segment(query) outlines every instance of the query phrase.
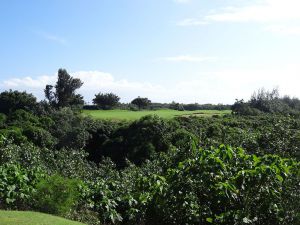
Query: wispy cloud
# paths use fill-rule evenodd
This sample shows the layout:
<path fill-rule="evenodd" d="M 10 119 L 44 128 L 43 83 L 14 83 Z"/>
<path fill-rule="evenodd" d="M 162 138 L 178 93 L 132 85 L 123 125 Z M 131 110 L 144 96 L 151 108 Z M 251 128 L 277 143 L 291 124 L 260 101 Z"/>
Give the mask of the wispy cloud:
<path fill-rule="evenodd" d="M 240 6 L 229 6 L 221 9 L 217 9 L 213 12 L 197 18 L 191 18 L 185 19 L 177 23 L 178 25 L 185 26 L 198 26 L 209 23 L 218 22 L 244 22 L 267 23 L 274 23 L 294 21 L 300 21 L 300 0 L 259 0 L 254 1 L 247 1 L 246 5 Z"/>
<path fill-rule="evenodd" d="M 65 38 L 61 37 L 60 36 L 45 32 L 39 31 L 35 32 L 37 35 L 49 41 L 50 41 L 63 45 L 67 45 L 68 43 L 68 42 Z"/>
<path fill-rule="evenodd" d="M 217 59 L 216 57 L 202 56 L 183 55 L 182 55 L 178 55 L 180 56 L 166 57 L 161 58 L 159 59 L 163 61 L 176 62 L 191 62 L 196 63 L 208 61 L 216 61 Z"/>
<path fill-rule="evenodd" d="M 300 10 L 300 0 L 265 0 L 263 1 L 259 1 L 253 4 L 247 6 L 237 7 L 228 7 L 224 9 L 219 12 L 205 16 L 204 19 L 207 21 L 232 22 L 274 22 L 292 20 L 296 19 L 300 19 L 299 8 Z"/>
<path fill-rule="evenodd" d="M 267 26 L 265 29 L 266 31 L 278 34 L 285 35 L 294 35 L 292 36 L 296 35 L 300 35 L 300 26 L 291 26 L 277 25 L 273 25 L 271 26 Z"/>

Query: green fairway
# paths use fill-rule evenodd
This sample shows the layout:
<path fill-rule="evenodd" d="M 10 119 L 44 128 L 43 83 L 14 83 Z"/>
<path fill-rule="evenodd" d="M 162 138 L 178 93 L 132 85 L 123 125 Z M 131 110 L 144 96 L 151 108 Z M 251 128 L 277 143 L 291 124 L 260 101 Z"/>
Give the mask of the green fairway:
<path fill-rule="evenodd" d="M 76 222 L 64 219 L 63 218 L 50 215 L 41 213 L 25 211 L 4 211 L 0 210 L 0 225 L 85 225 L 82 223 Z"/>
<path fill-rule="evenodd" d="M 179 116 L 204 116 L 221 115 L 228 114 L 232 111 L 228 110 L 207 110 L 185 111 L 180 111 L 168 109 L 163 109 L 159 110 L 144 110 L 140 111 L 120 110 L 83 110 L 83 113 L 97 119 L 123 120 L 135 120 L 147 115 L 157 115 L 163 118 L 167 118 L 168 119 Z"/>

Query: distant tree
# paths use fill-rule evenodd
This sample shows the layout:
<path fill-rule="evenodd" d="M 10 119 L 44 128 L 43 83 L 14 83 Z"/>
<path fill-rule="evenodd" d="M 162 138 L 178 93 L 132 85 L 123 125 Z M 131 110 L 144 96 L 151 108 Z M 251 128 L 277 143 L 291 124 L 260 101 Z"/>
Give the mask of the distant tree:
<path fill-rule="evenodd" d="M 269 113 L 278 112 L 281 110 L 282 105 L 281 103 L 278 89 L 276 88 L 270 91 L 266 91 L 263 87 L 262 89 L 260 89 L 256 92 L 253 93 L 249 102 L 250 107 L 255 108 L 263 112 Z"/>
<path fill-rule="evenodd" d="M 26 110 L 33 111 L 34 109 L 37 105 L 37 99 L 31 94 L 26 93 L 26 92 L 15 91 L 9 90 L 11 91 L 7 91 L 0 93 L 0 113 L 8 114 L 10 112 L 20 109 Z"/>
<path fill-rule="evenodd" d="M 252 108 L 249 103 L 245 102 L 244 101 L 243 99 L 239 100 L 240 99 L 236 99 L 235 103 L 231 106 L 232 114 L 237 115 L 258 115 L 263 112 L 255 108 Z"/>
<path fill-rule="evenodd" d="M 169 107 L 171 109 L 177 110 L 180 111 L 184 111 L 184 108 L 182 104 L 174 102 L 175 101 L 172 101 Z"/>
<path fill-rule="evenodd" d="M 95 104 L 102 109 L 111 109 L 116 106 L 119 102 L 120 98 L 116 95 L 112 93 L 98 93 L 97 95 L 96 93 L 94 100 L 93 98 L 93 103 Z"/>
<path fill-rule="evenodd" d="M 139 108 L 139 110 L 143 108 L 145 108 L 151 104 L 151 102 L 148 98 L 144 98 L 138 97 L 136 98 L 130 102 L 135 105 Z"/>
<path fill-rule="evenodd" d="M 68 72 L 64 69 L 59 69 L 58 72 L 58 79 L 55 86 L 50 85 L 46 85 L 45 90 L 44 89 L 46 99 L 48 100 L 50 104 L 58 108 L 63 107 L 78 105 L 83 105 L 84 101 L 83 102 L 83 97 L 79 94 L 75 94 L 76 90 L 80 88 L 83 84 L 81 80 L 77 78 L 74 78 L 68 74 Z M 55 90 L 52 89 L 55 88 Z"/>
<path fill-rule="evenodd" d="M 237 100 L 232 107 L 233 114 L 242 115 L 257 115 L 263 113 L 279 114 L 286 115 L 295 115 L 300 116 L 300 100 L 296 98 L 291 98 L 288 96 L 280 97 L 278 89 L 276 88 L 270 91 L 266 91 L 265 89 L 260 89 L 252 94 L 251 98 L 247 103 L 242 100 Z"/>

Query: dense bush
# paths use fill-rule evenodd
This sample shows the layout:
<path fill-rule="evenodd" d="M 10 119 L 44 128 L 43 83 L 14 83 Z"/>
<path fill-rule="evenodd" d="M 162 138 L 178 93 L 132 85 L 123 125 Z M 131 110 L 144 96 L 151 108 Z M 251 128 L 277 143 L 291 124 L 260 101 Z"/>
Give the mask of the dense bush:
<path fill-rule="evenodd" d="M 3 128 L 5 125 L 7 117 L 5 114 L 1 113 L 0 114 L 0 128 Z"/>
<path fill-rule="evenodd" d="M 57 139 L 52 136 L 48 131 L 40 127 L 30 126 L 28 126 L 23 129 L 23 134 L 33 143 L 38 146 L 42 147 L 46 147 L 51 148 L 57 144 Z"/>
<path fill-rule="evenodd" d="M 18 109 L 22 109 L 32 111 L 34 110 L 37 104 L 37 101 L 35 97 L 31 94 L 29 94 L 25 92 L 14 91 L 10 90 L 11 91 L 7 91 L 0 93 L 0 113 L 9 114 L 7 113 L 13 112 Z"/>
<path fill-rule="evenodd" d="M 173 127 L 166 121 L 156 116 L 146 116 L 138 120 L 133 122 L 127 126 L 126 125 L 120 128 L 113 134 L 111 139 L 104 144 L 102 152 L 103 156 L 109 157 L 119 165 L 124 166 L 127 159 L 139 165 L 146 160 L 154 156 L 158 152 L 167 151 L 170 146 L 170 139 L 172 131 L 175 127 Z"/>
<path fill-rule="evenodd" d="M 299 164 L 290 160 L 285 160 L 275 156 L 267 155 L 261 158 L 254 155 L 248 155 L 244 153 L 242 149 L 232 149 L 228 147 L 222 146 L 219 149 L 201 150 L 193 157 L 180 162 L 177 167 L 168 171 L 166 175 L 162 180 L 161 185 L 162 191 L 157 193 L 153 196 L 155 215 L 150 218 L 157 218 L 153 224 L 160 221 L 160 224 L 242 224 L 246 222 L 253 224 L 284 224 L 286 217 L 290 215 L 285 209 L 283 201 L 283 196 L 286 183 L 295 175 L 293 169 L 299 169 Z M 298 215 L 294 215 L 292 219 L 294 223 Z"/>
<path fill-rule="evenodd" d="M 232 116 L 223 118 L 199 118 L 195 117 L 185 118 L 176 118 L 180 125 L 182 127 L 197 137 L 200 141 L 200 146 L 204 147 L 217 146 L 223 143 L 226 143 L 232 146 L 243 147 L 248 152 L 260 155 L 269 154 L 276 154 L 285 157 L 291 157 L 300 159 L 300 142 L 299 138 L 300 120 L 296 118 L 284 116 L 266 115 L 259 116 L 239 117 Z"/>
<path fill-rule="evenodd" d="M 34 195 L 35 207 L 40 211 L 53 214 L 59 215 L 63 215 L 71 211 L 76 205 L 78 201 L 79 195 L 78 186 L 80 181 L 61 177 L 61 176 L 57 175 L 53 175 L 43 179 L 42 178 L 36 186 L 36 191 Z"/>
<path fill-rule="evenodd" d="M 226 225 L 237 224 L 262 224 L 267 225 L 298 224 L 300 215 L 294 212 L 299 208 L 298 203 L 300 199 L 299 190 L 299 174 L 300 164 L 295 161 L 278 157 L 274 155 L 266 155 L 262 157 L 246 154 L 241 148 L 235 149 L 224 146 L 219 148 L 203 149 L 192 149 L 183 161 L 178 161 L 181 150 L 176 150 L 172 153 L 164 153 L 153 161 L 146 163 L 143 168 L 131 166 L 121 171 L 116 171 L 113 166 L 106 165 L 101 176 L 95 181 L 88 184 L 88 188 L 85 192 L 86 201 L 90 202 L 90 206 L 99 213 L 102 223 L 127 224 L 218 224 Z M 291 204 L 286 205 L 287 201 Z"/>
<path fill-rule="evenodd" d="M 23 168 L 28 169 L 42 169 L 45 173 L 50 174 L 54 174 L 58 173 L 66 177 L 72 178 L 76 178 L 85 180 L 89 180 L 97 177 L 98 172 L 95 164 L 91 163 L 87 160 L 87 153 L 82 150 L 66 149 L 56 150 L 45 148 L 40 148 L 30 143 L 24 143 L 20 145 L 13 144 L 10 140 L 3 139 L 0 145 L 0 165 L 2 164 L 19 165 Z"/>
<path fill-rule="evenodd" d="M 61 148 L 69 148 L 80 149 L 84 147 L 86 143 L 86 141 L 89 137 L 89 133 L 88 133 L 85 125 L 86 121 L 84 117 L 68 108 L 63 108 L 52 113 L 50 117 L 54 124 L 51 127 L 50 132 L 58 141 L 56 148 L 60 149 Z"/>

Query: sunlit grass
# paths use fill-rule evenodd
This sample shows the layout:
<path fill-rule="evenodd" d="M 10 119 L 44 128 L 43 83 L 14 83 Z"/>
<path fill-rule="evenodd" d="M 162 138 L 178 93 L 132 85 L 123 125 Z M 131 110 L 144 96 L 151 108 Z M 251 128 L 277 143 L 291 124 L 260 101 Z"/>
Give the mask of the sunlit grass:
<path fill-rule="evenodd" d="M 0 214 L 0 225 L 85 225 L 82 223 L 72 221 L 59 217 L 46 214 L 42 213 L 25 211 L 2 211 L 1 209 Z"/>
<path fill-rule="evenodd" d="M 83 110 L 83 113 L 97 119 L 101 119 L 122 120 L 135 120 L 147 115 L 157 115 L 160 117 L 169 119 L 180 116 L 204 116 L 223 115 L 231 113 L 231 111 L 229 110 L 207 110 L 185 111 L 180 111 L 168 109 L 154 110 L 146 110 L 136 111 L 124 110 L 120 110 L 116 109 L 118 110 Z"/>

